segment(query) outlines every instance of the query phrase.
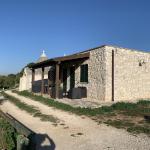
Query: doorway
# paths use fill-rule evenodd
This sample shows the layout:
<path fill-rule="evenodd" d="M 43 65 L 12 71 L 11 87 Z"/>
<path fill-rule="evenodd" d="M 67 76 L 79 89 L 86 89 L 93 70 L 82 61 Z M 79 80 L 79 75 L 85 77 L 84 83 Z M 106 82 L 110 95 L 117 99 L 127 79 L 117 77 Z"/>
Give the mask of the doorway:
<path fill-rule="evenodd" d="M 63 70 L 63 96 L 67 96 L 67 69 L 65 67 Z"/>
<path fill-rule="evenodd" d="M 75 86 L 75 67 L 71 67 L 70 70 L 70 90 L 72 90 Z"/>
<path fill-rule="evenodd" d="M 75 67 L 71 67 L 69 68 L 64 68 L 63 71 L 63 95 L 64 97 L 68 96 L 69 92 L 70 94 L 72 90 L 75 86 Z"/>

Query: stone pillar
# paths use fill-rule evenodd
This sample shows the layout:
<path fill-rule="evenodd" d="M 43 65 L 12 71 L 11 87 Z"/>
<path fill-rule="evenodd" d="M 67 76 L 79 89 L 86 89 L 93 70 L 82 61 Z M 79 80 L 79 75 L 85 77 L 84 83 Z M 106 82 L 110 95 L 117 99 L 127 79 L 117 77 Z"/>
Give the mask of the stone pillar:
<path fill-rule="evenodd" d="M 42 73 L 41 86 L 41 93 L 43 96 L 44 92 L 44 67 L 42 67 Z"/>
<path fill-rule="evenodd" d="M 32 93 L 33 91 L 33 86 L 35 78 L 35 69 L 32 69 Z"/>
<path fill-rule="evenodd" d="M 48 76 L 48 94 L 50 97 L 51 99 L 50 88 L 50 80 Z"/>
<path fill-rule="evenodd" d="M 70 68 L 68 66 L 67 71 L 67 93 L 70 89 Z"/>
<path fill-rule="evenodd" d="M 58 62 L 56 65 L 56 75 L 55 88 L 55 97 L 58 98 L 59 98 L 59 94 L 60 84 L 60 76 L 59 78 L 60 72 L 60 64 Z"/>

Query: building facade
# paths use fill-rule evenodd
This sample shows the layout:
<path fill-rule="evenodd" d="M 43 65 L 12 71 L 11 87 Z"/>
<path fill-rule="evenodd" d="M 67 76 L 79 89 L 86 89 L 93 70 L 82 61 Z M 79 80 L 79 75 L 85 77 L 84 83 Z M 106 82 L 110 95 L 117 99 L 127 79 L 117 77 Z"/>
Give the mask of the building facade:
<path fill-rule="evenodd" d="M 41 70 L 41 74 L 40 74 L 38 79 L 41 81 L 39 85 L 41 94 L 47 94 L 53 98 L 61 98 L 66 97 L 75 99 L 80 98 L 84 98 L 84 100 L 100 102 L 121 101 L 132 101 L 140 99 L 146 99 L 150 98 L 150 53 L 128 49 L 112 46 L 105 46 L 107 45 L 95 48 L 68 56 L 61 57 L 49 59 L 42 62 L 38 62 L 31 67 L 32 73 L 31 77 L 32 83 L 32 90 L 34 93 L 34 84 L 36 80 L 36 70 Z M 47 78 L 43 75 L 47 73 Z M 45 71 L 47 67 L 49 71 Z"/>
<path fill-rule="evenodd" d="M 23 91 L 26 90 L 31 91 L 32 89 L 32 72 L 31 68 L 27 67 L 25 67 L 23 71 L 23 74 L 21 78 L 20 79 L 19 87 L 19 91 Z M 39 82 L 40 85 L 41 83 L 41 73 L 42 73 L 41 69 L 36 69 L 35 76 L 35 81 Z M 47 60 L 48 59 L 44 51 L 43 52 L 40 57 L 37 61 L 36 63 L 39 63 Z M 48 66 L 45 70 L 44 78 L 47 79 L 48 79 L 48 74 L 49 68 Z"/>

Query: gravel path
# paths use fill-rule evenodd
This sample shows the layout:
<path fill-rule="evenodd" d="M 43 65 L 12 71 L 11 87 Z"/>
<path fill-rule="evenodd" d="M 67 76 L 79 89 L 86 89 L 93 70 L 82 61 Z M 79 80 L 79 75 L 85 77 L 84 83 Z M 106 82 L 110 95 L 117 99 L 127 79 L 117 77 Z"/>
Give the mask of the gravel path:
<path fill-rule="evenodd" d="M 30 105 L 33 105 L 40 109 L 43 114 L 47 114 L 52 115 L 60 120 L 59 124 L 55 125 L 51 122 L 43 122 L 38 118 L 33 117 L 24 111 L 20 110 L 14 105 L 8 101 L 4 103 L 0 107 L 4 111 L 9 113 L 21 122 L 34 131 L 39 135 L 38 141 L 37 150 L 150 150 L 150 138 L 145 135 L 141 134 L 136 136 L 130 134 L 124 130 L 114 128 L 109 126 L 109 127 L 103 124 L 99 125 L 95 122 L 87 117 L 82 116 L 78 116 L 73 114 L 56 109 L 47 106 L 38 102 L 32 100 L 28 98 L 23 97 L 9 91 L 7 93 L 18 98 L 22 101 Z M 81 133 L 82 135 L 78 134 Z"/>

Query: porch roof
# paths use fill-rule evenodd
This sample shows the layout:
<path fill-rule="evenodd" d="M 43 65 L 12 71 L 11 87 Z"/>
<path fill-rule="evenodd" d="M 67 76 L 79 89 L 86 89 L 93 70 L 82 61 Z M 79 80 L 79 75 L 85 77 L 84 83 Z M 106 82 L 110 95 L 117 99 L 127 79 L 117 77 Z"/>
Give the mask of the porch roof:
<path fill-rule="evenodd" d="M 66 61 L 75 60 L 89 58 L 90 56 L 90 52 L 81 52 L 83 53 L 78 53 L 66 56 L 53 58 L 49 59 L 45 61 L 33 64 L 30 68 L 35 69 L 43 67 L 47 67 L 53 65 L 57 63 L 65 62 Z"/>

